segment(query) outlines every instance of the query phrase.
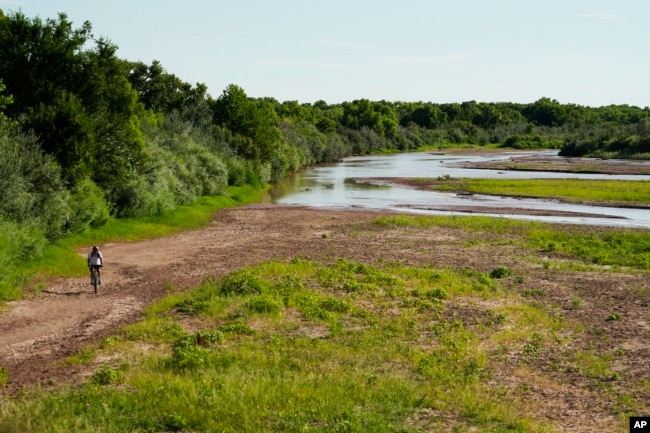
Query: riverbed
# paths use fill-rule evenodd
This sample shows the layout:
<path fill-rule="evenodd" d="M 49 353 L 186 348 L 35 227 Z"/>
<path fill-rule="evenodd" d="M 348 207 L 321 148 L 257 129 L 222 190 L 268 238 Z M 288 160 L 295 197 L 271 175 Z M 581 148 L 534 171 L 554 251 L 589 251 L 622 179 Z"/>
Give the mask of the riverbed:
<path fill-rule="evenodd" d="M 584 163 L 584 159 L 564 158 L 557 155 L 557 150 L 538 151 L 484 152 L 467 154 L 422 152 L 350 157 L 337 163 L 319 166 L 287 177 L 270 189 L 261 201 L 266 203 L 334 208 L 364 208 L 420 214 L 440 214 L 459 215 L 476 214 L 530 220 L 591 225 L 650 228 L 650 209 L 580 205 L 553 200 L 486 195 L 461 195 L 453 193 L 420 190 L 400 184 L 399 180 L 409 178 L 445 178 L 557 179 L 561 178 L 590 179 L 650 180 L 650 173 L 650 162 L 628 162 L 637 168 L 612 174 L 603 169 L 599 172 L 593 168 L 588 172 L 523 169 L 512 169 L 513 164 L 522 161 L 546 161 L 548 167 Z M 621 167 L 625 162 L 588 160 L 590 168 L 600 165 Z"/>

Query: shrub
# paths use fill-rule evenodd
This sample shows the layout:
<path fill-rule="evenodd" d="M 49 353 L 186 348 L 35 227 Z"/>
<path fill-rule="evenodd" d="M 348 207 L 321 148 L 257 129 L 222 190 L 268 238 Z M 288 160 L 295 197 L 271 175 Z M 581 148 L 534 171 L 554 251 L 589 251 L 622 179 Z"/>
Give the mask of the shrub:
<path fill-rule="evenodd" d="M 270 296 L 265 295 L 255 297 L 249 301 L 244 305 L 244 309 L 250 313 L 271 314 L 276 314 L 281 312 L 284 308 L 283 303 L 279 300 Z"/>
<path fill-rule="evenodd" d="M 123 382 L 124 378 L 124 372 L 104 365 L 96 372 L 95 372 L 91 378 L 91 382 L 98 385 L 106 385 L 115 384 Z"/>
<path fill-rule="evenodd" d="M 220 294 L 224 296 L 233 296 L 256 295 L 262 294 L 264 292 L 269 288 L 270 283 L 254 275 L 249 271 L 244 270 L 235 272 L 230 275 L 223 280 L 220 287 Z"/>
<path fill-rule="evenodd" d="M 223 333 L 219 331 L 212 331 L 210 332 L 198 332 L 194 334 L 181 336 L 173 345 L 171 357 L 163 362 L 165 366 L 179 372 L 183 372 L 196 369 L 206 365 L 212 352 L 206 348 L 225 341 Z"/>
<path fill-rule="evenodd" d="M 70 199 L 70 215 L 67 221 L 67 230 L 72 233 L 79 233 L 84 231 L 90 227 L 97 227 L 106 224 L 110 216 L 108 207 L 104 199 L 102 190 L 91 180 L 87 179 L 80 182 L 73 190 Z"/>
<path fill-rule="evenodd" d="M 499 279 L 507 277 L 511 275 L 511 270 L 505 267 L 498 267 L 494 269 L 493 269 L 491 273 L 490 274 L 490 278 L 497 279 Z"/>

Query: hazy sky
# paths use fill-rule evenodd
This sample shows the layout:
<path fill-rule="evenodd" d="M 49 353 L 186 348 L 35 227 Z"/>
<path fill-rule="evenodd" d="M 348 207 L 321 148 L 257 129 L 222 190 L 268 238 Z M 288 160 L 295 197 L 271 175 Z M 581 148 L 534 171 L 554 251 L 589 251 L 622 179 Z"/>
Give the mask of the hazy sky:
<path fill-rule="evenodd" d="M 211 96 L 218 97 L 229 84 L 238 84 L 249 96 L 313 102 L 321 99 L 331 104 L 360 98 L 393 101 L 461 102 L 465 101 L 530 103 L 544 96 L 566 103 L 594 106 L 625 104 L 650 107 L 650 1 L 646 0 L 316 0 L 0 0 L 0 7 L 6 13 L 20 11 L 29 17 L 52 18 L 59 12 L 66 13 L 77 29 L 87 20 L 92 23 L 95 37 L 104 36 L 119 47 L 118 57 L 148 63 L 158 59 L 164 68 L 184 81 L 205 83 Z"/>

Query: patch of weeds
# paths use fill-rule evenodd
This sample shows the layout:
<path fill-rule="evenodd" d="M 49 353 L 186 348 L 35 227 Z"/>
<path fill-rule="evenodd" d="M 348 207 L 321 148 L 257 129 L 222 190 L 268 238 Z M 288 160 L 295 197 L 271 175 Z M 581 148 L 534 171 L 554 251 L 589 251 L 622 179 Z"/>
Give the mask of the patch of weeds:
<path fill-rule="evenodd" d="M 542 251 L 547 252 L 552 252 L 556 250 L 557 248 L 557 244 L 554 242 L 548 242 L 542 249 Z"/>
<path fill-rule="evenodd" d="M 580 309 L 582 305 L 582 300 L 580 297 L 574 296 L 571 298 L 570 305 L 570 309 L 575 310 Z"/>
<path fill-rule="evenodd" d="M 284 275 L 279 281 L 275 282 L 275 289 L 279 292 L 287 295 L 300 290 L 304 289 L 304 285 L 302 281 L 295 277 L 291 275 Z"/>
<path fill-rule="evenodd" d="M 334 317 L 335 314 L 351 312 L 353 306 L 346 300 L 334 297 L 328 297 L 322 298 L 312 293 L 304 293 L 297 300 L 297 307 L 301 314 L 307 318 L 321 320 L 329 320 Z"/>
<path fill-rule="evenodd" d="M 65 360 L 65 364 L 70 365 L 82 365 L 87 364 L 93 360 L 95 356 L 95 348 L 90 346 L 86 346 L 80 353 L 73 355 L 69 357 Z"/>
<path fill-rule="evenodd" d="M 194 299 L 184 299 L 176 304 L 175 308 L 177 312 L 184 314 L 193 315 L 197 315 L 207 310 L 208 306 L 208 302 Z"/>
<path fill-rule="evenodd" d="M 525 289 L 523 292 L 523 296 L 527 298 L 535 298 L 542 297 L 546 296 L 547 292 L 543 289 Z"/>
<path fill-rule="evenodd" d="M 538 342 L 534 341 L 532 342 L 527 342 L 524 346 L 522 350 L 522 354 L 525 355 L 529 356 L 534 355 L 538 355 L 540 352 L 540 346 Z"/>
<path fill-rule="evenodd" d="M 621 314 L 617 313 L 612 313 L 607 317 L 607 321 L 617 321 L 621 319 Z"/>
<path fill-rule="evenodd" d="M 543 336 L 537 332 L 532 335 L 532 341 L 527 342 L 524 346 L 522 352 L 523 355 L 531 356 L 538 355 L 541 350 L 541 344 L 543 340 Z"/>
<path fill-rule="evenodd" d="M 179 372 L 197 369 L 206 365 L 211 354 L 209 347 L 225 341 L 224 333 L 217 331 L 201 331 L 196 333 L 188 335 L 184 335 L 175 342 L 172 348 L 172 354 L 170 358 L 163 361 L 165 366 Z"/>
<path fill-rule="evenodd" d="M 113 347 L 117 345 L 122 341 L 121 337 L 115 336 L 111 336 L 113 337 L 108 337 L 103 339 L 101 342 L 101 347 L 104 348 L 109 347 Z"/>
<path fill-rule="evenodd" d="M 346 313 L 351 311 L 352 307 L 351 303 L 344 299 L 333 297 L 328 297 L 317 302 L 319 307 L 326 311 L 337 313 Z"/>
<path fill-rule="evenodd" d="M 507 320 L 507 316 L 506 315 L 502 313 L 498 313 L 491 309 L 487 311 L 488 315 L 488 319 L 483 323 L 487 326 L 495 326 L 504 324 Z"/>
<path fill-rule="evenodd" d="M 445 289 L 441 288 L 434 288 L 432 289 L 426 290 L 424 293 L 424 297 L 430 300 L 440 300 L 449 298 L 449 294 L 448 293 Z"/>
<path fill-rule="evenodd" d="M 183 414 L 172 411 L 163 415 L 158 421 L 157 429 L 158 431 L 179 432 L 186 431 L 190 426 L 190 424 Z"/>
<path fill-rule="evenodd" d="M 432 288 L 434 289 L 422 290 L 415 290 L 411 292 L 411 295 L 416 298 L 429 300 L 434 302 L 449 298 L 449 294 L 445 289 L 441 288 Z"/>
<path fill-rule="evenodd" d="M 9 377 L 9 372 L 8 368 L 1 367 L 0 370 L 0 386 L 2 386 L 3 387 L 7 385 Z"/>
<path fill-rule="evenodd" d="M 277 314 L 284 310 L 284 304 L 279 300 L 271 296 L 265 295 L 257 296 L 247 302 L 243 306 L 244 310 L 249 313 L 266 314 Z"/>
<path fill-rule="evenodd" d="M 175 288 L 175 286 L 173 282 L 165 282 L 161 285 L 164 290 L 169 292 L 174 290 Z"/>
<path fill-rule="evenodd" d="M 238 321 L 230 324 L 220 326 L 217 330 L 225 334 L 230 333 L 230 334 L 247 335 L 251 335 L 255 334 L 255 330 L 250 327 L 244 323 Z"/>
<path fill-rule="evenodd" d="M 197 368 L 202 367 L 206 364 L 209 353 L 207 350 L 202 347 L 194 345 L 182 346 L 174 346 L 171 357 L 164 362 L 167 367 L 177 372 L 183 372 L 197 369 Z"/>
<path fill-rule="evenodd" d="M 124 371 L 128 369 L 128 365 L 126 364 L 119 369 L 115 369 L 108 366 L 104 365 L 97 371 L 93 374 L 90 380 L 92 384 L 100 385 L 104 385 L 119 384 L 123 382 L 125 376 Z"/>
<path fill-rule="evenodd" d="M 522 393 L 526 393 L 527 394 L 532 392 L 532 386 L 531 386 L 527 384 L 521 384 L 517 386 L 517 390 Z"/>
<path fill-rule="evenodd" d="M 221 295 L 226 296 L 234 296 L 257 295 L 261 294 L 267 291 L 271 283 L 255 275 L 250 270 L 241 270 L 231 274 L 222 280 L 219 290 Z"/>
<path fill-rule="evenodd" d="M 488 275 L 482 272 L 474 270 L 467 268 L 463 268 L 458 271 L 459 275 L 466 277 L 471 281 L 471 286 L 472 290 L 479 292 L 483 292 L 487 289 L 490 291 L 495 291 L 499 288 L 499 284 L 493 279 Z"/>
<path fill-rule="evenodd" d="M 512 272 L 509 268 L 505 267 L 498 267 L 494 269 L 493 269 L 490 274 L 489 273 L 490 278 L 497 279 L 505 278 L 511 275 Z"/>

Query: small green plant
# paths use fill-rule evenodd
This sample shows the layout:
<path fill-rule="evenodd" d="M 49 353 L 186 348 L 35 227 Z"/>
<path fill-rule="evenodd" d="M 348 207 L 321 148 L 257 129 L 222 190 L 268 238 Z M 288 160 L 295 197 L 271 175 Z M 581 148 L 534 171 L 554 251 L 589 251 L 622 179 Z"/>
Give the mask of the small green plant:
<path fill-rule="evenodd" d="M 503 267 L 498 267 L 494 269 L 493 269 L 491 273 L 490 272 L 490 277 L 494 279 L 499 279 L 504 278 L 510 276 L 512 272 L 509 268 Z"/>
<path fill-rule="evenodd" d="M 539 354 L 540 350 L 540 347 L 538 342 L 534 341 L 533 342 L 529 342 L 524 345 L 522 352 L 525 355 L 535 355 Z"/>
<path fill-rule="evenodd" d="M 218 332 L 219 331 L 225 334 L 230 333 L 230 334 L 247 335 L 251 335 L 255 334 L 255 330 L 250 327 L 244 323 L 240 322 L 234 322 L 234 323 L 223 325 L 218 328 Z"/>
<path fill-rule="evenodd" d="M 158 430 L 161 431 L 177 432 L 186 431 L 189 426 L 189 422 L 184 415 L 176 412 L 167 413 L 161 417 L 158 423 Z"/>
<path fill-rule="evenodd" d="M 431 300 L 438 300 L 447 299 L 449 296 L 448 292 L 443 288 L 432 288 L 434 289 L 427 290 L 425 293 L 425 297 Z"/>
<path fill-rule="evenodd" d="M 580 309 L 582 305 L 582 300 L 580 297 L 574 296 L 571 299 L 570 304 L 570 308 L 574 310 Z"/>
<path fill-rule="evenodd" d="M 201 301 L 194 299 L 186 299 L 176 304 L 176 310 L 180 313 L 192 315 L 196 315 L 206 310 L 209 304 L 205 301 Z"/>
<path fill-rule="evenodd" d="M 527 289 L 523 291 L 523 296 L 527 298 L 536 297 L 542 297 L 546 295 L 547 294 L 546 290 L 542 289 Z"/>
<path fill-rule="evenodd" d="M 543 251 L 547 252 L 551 252 L 556 250 L 557 248 L 557 244 L 554 242 L 549 242 L 544 246 Z"/>
<path fill-rule="evenodd" d="M 283 302 L 273 297 L 263 295 L 255 297 L 249 301 L 244 304 L 244 310 L 249 313 L 268 314 L 277 314 L 281 312 L 284 308 Z"/>
<path fill-rule="evenodd" d="M 224 296 L 232 296 L 259 295 L 266 291 L 271 284 L 267 281 L 262 279 L 247 270 L 241 270 L 231 274 L 222 281 L 220 288 L 220 293 Z"/>
<path fill-rule="evenodd" d="M 4 368 L 0 368 L 0 386 L 4 387 L 5 386 L 7 385 L 9 377 L 9 371 L 8 369 L 3 367 Z"/>
<path fill-rule="evenodd" d="M 123 382 L 124 378 L 124 373 L 122 370 L 114 369 L 108 366 L 104 365 L 97 371 L 93 374 L 91 378 L 91 382 L 97 385 L 103 385 L 118 384 Z"/>
<path fill-rule="evenodd" d="M 611 313 L 607 318 L 608 321 L 617 321 L 621 319 L 621 314 L 617 313 Z"/>
<path fill-rule="evenodd" d="M 183 372 L 193 370 L 206 365 L 211 354 L 211 352 L 208 348 L 226 340 L 224 334 L 219 331 L 201 331 L 196 333 L 182 336 L 174 343 L 172 350 L 172 354 L 170 358 L 163 361 L 164 365 L 173 370 L 179 372 Z"/>

